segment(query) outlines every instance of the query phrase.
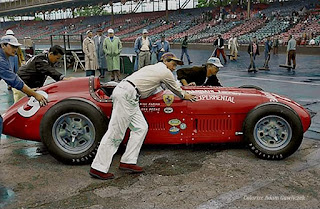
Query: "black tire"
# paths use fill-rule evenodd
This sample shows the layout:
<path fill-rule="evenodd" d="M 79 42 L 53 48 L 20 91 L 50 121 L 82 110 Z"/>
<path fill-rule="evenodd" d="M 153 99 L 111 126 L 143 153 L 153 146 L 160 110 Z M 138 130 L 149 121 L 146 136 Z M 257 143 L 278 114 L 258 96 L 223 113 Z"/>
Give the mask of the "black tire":
<path fill-rule="evenodd" d="M 301 121 L 299 117 L 295 111 L 284 104 L 266 103 L 255 108 L 248 113 L 243 125 L 244 139 L 251 151 L 259 158 L 271 160 L 281 160 L 293 154 L 299 147 L 303 138 L 303 129 Z"/>
<path fill-rule="evenodd" d="M 254 89 L 262 91 L 265 91 L 263 89 L 257 86 L 253 85 L 243 85 L 238 88 L 245 88 Z"/>
<path fill-rule="evenodd" d="M 56 104 L 47 111 L 42 120 L 40 126 L 40 136 L 42 141 L 47 148 L 50 154 L 59 161 L 68 164 L 86 164 L 92 161 L 95 155 L 100 142 L 107 129 L 108 121 L 101 111 L 97 108 L 85 101 L 68 99 L 60 102 Z"/>

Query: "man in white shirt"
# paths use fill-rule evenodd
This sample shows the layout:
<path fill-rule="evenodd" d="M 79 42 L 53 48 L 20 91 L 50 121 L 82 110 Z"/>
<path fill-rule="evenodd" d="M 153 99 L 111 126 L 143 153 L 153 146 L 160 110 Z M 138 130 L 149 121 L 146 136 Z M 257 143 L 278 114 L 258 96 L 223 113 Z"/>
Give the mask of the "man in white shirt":
<path fill-rule="evenodd" d="M 148 130 L 148 125 L 139 107 L 139 98 L 147 98 L 163 83 L 175 94 L 181 98 L 192 102 L 196 101 L 196 96 L 187 93 L 178 86 L 173 76 L 172 71 L 174 71 L 177 65 L 183 65 L 182 61 L 178 59 L 175 55 L 169 52 L 164 54 L 162 57 L 163 62 L 147 66 L 134 73 L 123 80 L 117 85 L 112 94 L 113 108 L 107 132 L 102 139 L 89 173 L 93 177 L 104 180 L 114 178 L 113 173 L 108 173 L 112 160 L 113 156 L 116 152 L 125 135 L 127 128 L 130 127 L 130 137 L 126 146 L 126 150 L 121 159 L 119 168 L 123 170 L 127 170 L 134 173 L 139 173 L 143 172 L 143 168 L 136 165 L 139 153 Z"/>
<path fill-rule="evenodd" d="M 293 63 L 292 69 L 295 70 L 296 64 L 296 41 L 293 35 L 290 35 L 289 38 L 290 39 L 288 43 L 287 49 L 288 59 L 288 63 L 287 63 L 290 67 L 291 65 L 291 61 L 292 59 Z"/>

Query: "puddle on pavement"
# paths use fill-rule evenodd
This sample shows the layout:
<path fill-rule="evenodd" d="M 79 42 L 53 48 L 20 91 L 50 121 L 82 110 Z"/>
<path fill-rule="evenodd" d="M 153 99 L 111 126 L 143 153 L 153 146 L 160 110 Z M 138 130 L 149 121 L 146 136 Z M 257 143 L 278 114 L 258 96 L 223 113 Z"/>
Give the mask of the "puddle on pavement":
<path fill-rule="evenodd" d="M 14 152 L 15 154 L 22 155 L 26 156 L 30 158 L 35 158 L 44 154 L 41 152 L 39 152 L 38 147 L 27 147 L 29 148 L 25 148 L 14 150 Z"/>
<path fill-rule="evenodd" d="M 4 187 L 0 185 L 0 208 L 4 208 L 5 205 L 12 199 L 13 199 L 14 195 L 14 192 L 10 189 Z"/>

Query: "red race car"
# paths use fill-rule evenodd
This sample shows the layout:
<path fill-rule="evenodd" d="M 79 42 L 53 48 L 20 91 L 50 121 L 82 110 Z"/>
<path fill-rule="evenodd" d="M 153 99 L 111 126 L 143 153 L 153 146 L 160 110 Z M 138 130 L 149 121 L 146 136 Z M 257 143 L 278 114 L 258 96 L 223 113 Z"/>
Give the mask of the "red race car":
<path fill-rule="evenodd" d="M 309 128 L 311 121 L 310 115 L 302 106 L 287 98 L 273 93 L 266 92 L 261 89 L 248 86 L 242 88 L 220 87 L 183 87 L 186 91 L 197 96 L 198 101 L 193 103 L 174 96 L 170 90 L 162 90 L 146 99 L 140 100 L 140 107 L 149 125 L 149 129 L 144 144 L 183 144 L 240 142 L 244 140 L 255 155 L 264 159 L 281 160 L 293 154 L 299 147 L 302 141 L 304 132 Z M 58 160 L 68 164 L 78 164 L 89 163 L 94 157 L 100 141 L 107 129 L 112 109 L 112 101 L 110 96 L 115 86 L 108 83 L 100 83 L 99 78 L 79 78 L 55 83 L 42 87 L 39 92 L 48 97 L 49 102 L 47 106 L 41 108 L 34 98 L 25 97 L 8 109 L 4 116 L 4 129 L 3 133 L 9 135 L 23 139 L 43 142 L 51 154 Z"/>

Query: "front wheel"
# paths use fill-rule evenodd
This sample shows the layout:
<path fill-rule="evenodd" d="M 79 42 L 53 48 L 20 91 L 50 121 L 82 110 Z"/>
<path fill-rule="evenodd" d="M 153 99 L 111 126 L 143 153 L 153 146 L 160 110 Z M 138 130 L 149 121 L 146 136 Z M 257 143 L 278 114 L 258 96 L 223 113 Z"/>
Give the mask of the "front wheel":
<path fill-rule="evenodd" d="M 299 117 L 288 105 L 268 103 L 258 106 L 248 113 L 243 125 L 244 137 L 245 140 L 249 146 L 250 150 L 258 157 L 263 159 L 278 160 L 286 158 L 295 152 L 299 147 L 303 138 L 303 128 Z"/>
<path fill-rule="evenodd" d="M 68 164 L 85 164 L 90 162 L 95 155 L 100 141 L 107 129 L 107 121 L 103 114 L 96 108 L 92 105 L 86 102 L 77 100 L 65 100 L 58 103 L 48 110 L 41 122 L 40 129 L 40 133 L 41 139 L 51 155 L 61 162 Z"/>

